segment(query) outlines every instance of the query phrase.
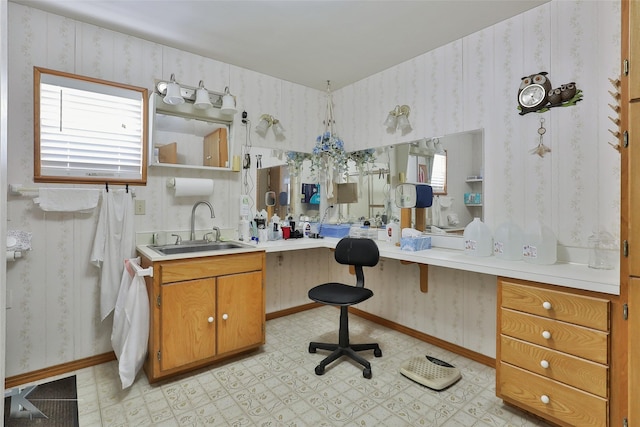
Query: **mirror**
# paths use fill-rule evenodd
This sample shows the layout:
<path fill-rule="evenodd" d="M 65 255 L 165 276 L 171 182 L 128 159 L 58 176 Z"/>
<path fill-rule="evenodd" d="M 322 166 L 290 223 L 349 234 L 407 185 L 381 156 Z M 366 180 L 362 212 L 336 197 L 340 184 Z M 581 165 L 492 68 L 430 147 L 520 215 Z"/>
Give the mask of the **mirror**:
<path fill-rule="evenodd" d="M 395 203 L 395 187 L 402 183 L 424 184 L 429 182 L 433 189 L 433 204 L 427 211 L 427 223 L 447 233 L 461 233 L 474 216 L 483 219 L 483 129 L 425 139 L 376 148 L 374 161 L 359 166 L 350 159 L 347 180 L 336 186 L 337 202 L 341 221 L 356 221 L 361 218 L 371 219 L 377 216 L 384 218 L 399 218 L 400 210 Z M 279 176 L 287 175 L 286 191 L 290 196 L 283 213 L 277 212 L 282 219 L 288 210 L 296 216 L 303 214 L 311 217 L 318 216 L 319 205 L 303 202 L 304 184 L 314 184 L 310 171 L 309 154 L 297 153 L 296 161 L 287 161 L 287 155 L 271 150 L 261 149 L 266 170 L 277 166 Z M 271 172 L 259 169 L 256 201 L 264 200 L 265 191 L 280 191 L 262 184 L 268 180 L 274 181 L 274 177 L 266 178 Z M 349 200 L 349 203 L 340 203 L 340 200 Z M 273 166 L 273 161 L 279 165 Z"/>
<path fill-rule="evenodd" d="M 232 121 L 222 115 L 217 107 L 204 110 L 198 109 L 189 103 L 178 105 L 165 104 L 158 93 L 152 93 L 151 98 L 149 151 L 150 155 L 149 164 L 155 166 L 191 168 L 208 168 L 230 170 L 231 146 L 230 136 L 233 134 L 231 130 Z"/>

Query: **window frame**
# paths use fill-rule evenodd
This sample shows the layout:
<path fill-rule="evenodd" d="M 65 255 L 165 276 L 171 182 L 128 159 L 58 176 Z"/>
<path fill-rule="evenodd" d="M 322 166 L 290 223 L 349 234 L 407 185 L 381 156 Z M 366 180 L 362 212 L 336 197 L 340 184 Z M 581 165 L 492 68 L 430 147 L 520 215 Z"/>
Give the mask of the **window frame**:
<path fill-rule="evenodd" d="M 121 83 L 115 82 L 34 66 L 34 169 L 33 174 L 35 182 L 62 183 L 87 184 L 103 183 L 112 184 L 127 184 L 146 185 L 147 179 L 149 127 L 148 107 L 149 109 L 148 89 Z M 140 179 L 128 179 L 121 177 L 97 176 L 43 175 L 41 164 L 41 106 L 40 102 L 42 75 L 72 79 L 93 84 L 102 85 L 113 88 L 131 91 L 139 93 L 141 105 L 141 138 Z"/>

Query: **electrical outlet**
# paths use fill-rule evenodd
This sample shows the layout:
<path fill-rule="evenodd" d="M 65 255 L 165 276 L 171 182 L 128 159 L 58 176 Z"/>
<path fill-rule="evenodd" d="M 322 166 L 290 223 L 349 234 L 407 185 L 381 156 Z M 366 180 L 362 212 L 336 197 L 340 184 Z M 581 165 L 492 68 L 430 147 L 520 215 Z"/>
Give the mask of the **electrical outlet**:
<path fill-rule="evenodd" d="M 136 215 L 144 215 L 145 213 L 145 200 L 140 200 L 136 199 L 134 203 L 135 216 Z"/>

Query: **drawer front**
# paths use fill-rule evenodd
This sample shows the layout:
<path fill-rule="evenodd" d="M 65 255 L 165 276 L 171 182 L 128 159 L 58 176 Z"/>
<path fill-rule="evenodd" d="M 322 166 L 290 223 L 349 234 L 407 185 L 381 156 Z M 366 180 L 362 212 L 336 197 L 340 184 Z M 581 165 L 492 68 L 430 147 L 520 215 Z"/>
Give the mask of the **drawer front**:
<path fill-rule="evenodd" d="M 500 381 L 498 388 L 501 397 L 520 403 L 524 409 L 530 409 L 537 413 L 552 417 L 573 426 L 607 426 L 608 408 L 607 400 L 593 395 L 580 390 L 537 375 L 504 363 L 500 363 Z"/>
<path fill-rule="evenodd" d="M 604 331 L 609 331 L 609 300 L 545 289 L 515 283 L 502 279 L 501 283 L 502 293 L 502 307 L 525 312 L 576 324 Z"/>
<path fill-rule="evenodd" d="M 260 270 L 263 268 L 264 252 L 251 252 L 253 253 L 225 255 L 216 256 L 186 260 L 180 260 L 160 262 L 160 277 L 161 283 L 167 283 L 233 274 Z"/>
<path fill-rule="evenodd" d="M 501 336 L 501 361 L 514 365 L 548 378 L 556 380 L 604 398 L 608 397 L 608 370 L 606 366 L 573 356 L 505 336 Z"/>
<path fill-rule="evenodd" d="M 608 333 L 603 332 L 579 326 L 528 314 L 503 308 L 501 312 L 501 334 L 530 342 L 548 348 L 556 350 L 603 364 L 608 364 Z M 544 333 L 549 333 L 551 337 L 545 338 Z"/>

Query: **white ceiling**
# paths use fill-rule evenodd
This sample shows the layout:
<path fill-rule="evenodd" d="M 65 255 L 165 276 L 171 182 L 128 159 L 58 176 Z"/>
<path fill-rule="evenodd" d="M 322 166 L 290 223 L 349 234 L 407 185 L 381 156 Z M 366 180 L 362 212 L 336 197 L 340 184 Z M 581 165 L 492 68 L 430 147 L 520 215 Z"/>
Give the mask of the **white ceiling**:
<path fill-rule="evenodd" d="M 550 0 L 501 0 L 345 1 L 228 1 L 86 0 L 10 0 L 16 2 L 190 52 L 316 89 L 324 90 L 328 79 L 335 90 L 540 5 Z"/>

